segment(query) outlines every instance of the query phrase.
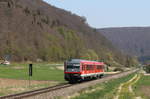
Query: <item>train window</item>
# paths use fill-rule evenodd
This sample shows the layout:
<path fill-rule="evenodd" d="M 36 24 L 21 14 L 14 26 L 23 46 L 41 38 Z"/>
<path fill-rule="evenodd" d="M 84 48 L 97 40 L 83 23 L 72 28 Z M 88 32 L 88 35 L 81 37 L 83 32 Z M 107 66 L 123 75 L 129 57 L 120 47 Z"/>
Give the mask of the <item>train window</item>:
<path fill-rule="evenodd" d="M 86 70 L 89 70 L 89 65 L 87 65 L 86 68 Z"/>
<path fill-rule="evenodd" d="M 86 65 L 86 70 L 94 70 L 94 65 Z"/>
<path fill-rule="evenodd" d="M 84 70 L 84 65 L 82 65 L 82 70 Z"/>
<path fill-rule="evenodd" d="M 98 70 L 103 69 L 103 66 L 102 65 L 98 65 L 96 66 Z"/>
<path fill-rule="evenodd" d="M 85 69 L 88 70 L 94 70 L 94 67 L 96 66 L 92 65 L 85 65 Z"/>
<path fill-rule="evenodd" d="M 94 70 L 94 65 L 92 65 L 91 68 L 91 70 Z"/>
<path fill-rule="evenodd" d="M 80 67 L 74 66 L 67 66 L 67 69 L 80 69 Z"/>
<path fill-rule="evenodd" d="M 91 65 L 87 65 L 86 68 L 86 70 L 91 70 Z"/>
<path fill-rule="evenodd" d="M 78 64 L 67 64 L 67 69 L 75 69 L 73 68 L 79 69 L 80 67 L 80 65 Z"/>
<path fill-rule="evenodd" d="M 96 69 L 99 69 L 99 66 L 97 64 Z"/>

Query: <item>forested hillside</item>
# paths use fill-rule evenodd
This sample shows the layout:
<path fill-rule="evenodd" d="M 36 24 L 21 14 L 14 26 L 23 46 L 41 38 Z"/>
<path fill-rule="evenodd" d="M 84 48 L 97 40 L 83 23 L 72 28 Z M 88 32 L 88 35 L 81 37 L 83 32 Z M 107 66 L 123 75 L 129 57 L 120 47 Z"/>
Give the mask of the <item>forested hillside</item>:
<path fill-rule="evenodd" d="M 39 60 L 44 61 L 63 61 L 70 58 L 80 58 L 94 60 L 99 60 L 115 62 L 122 64 L 125 63 L 127 58 L 114 48 L 110 42 L 102 35 L 92 28 L 88 26 L 85 18 L 76 15 L 70 12 L 68 12 L 62 9 L 57 8 L 48 4 L 41 0 L 0 0 L 0 55 L 2 59 L 7 55 L 11 56 L 11 60 L 16 61 L 35 61 Z"/>
<path fill-rule="evenodd" d="M 122 28 L 109 28 L 99 29 L 99 32 L 106 36 L 106 38 L 108 38 L 111 42 L 112 40 L 113 45 L 114 45 L 119 48 L 124 52 L 125 52 L 129 54 L 138 56 L 141 61 L 143 61 L 150 60 L 150 27 L 126 27 Z"/>

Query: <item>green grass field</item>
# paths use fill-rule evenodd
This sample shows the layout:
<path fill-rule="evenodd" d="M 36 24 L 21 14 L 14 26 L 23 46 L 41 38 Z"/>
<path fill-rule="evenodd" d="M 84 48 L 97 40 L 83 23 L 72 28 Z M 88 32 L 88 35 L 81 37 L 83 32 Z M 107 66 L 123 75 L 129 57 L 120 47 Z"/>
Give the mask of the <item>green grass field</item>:
<path fill-rule="evenodd" d="M 1 81 L 0 90 L 0 96 L 5 95 L 12 94 L 20 92 L 42 88 L 50 86 L 53 86 L 57 84 L 65 82 L 64 77 L 63 64 L 59 64 L 41 63 L 33 63 L 33 76 L 29 78 L 32 80 L 29 86 L 29 80 L 28 82 L 29 76 L 29 64 L 25 63 L 13 63 L 10 65 L 0 65 L 0 77 Z"/>
<path fill-rule="evenodd" d="M 150 99 L 150 93 L 149 95 L 150 91 L 150 76 L 144 76 L 142 73 L 140 80 L 138 80 L 138 81 L 134 86 L 133 84 L 133 88 L 136 94 L 142 96 L 143 99 Z"/>
<path fill-rule="evenodd" d="M 114 95 L 115 96 L 117 89 L 121 83 L 123 83 L 131 79 L 135 74 L 131 74 L 125 77 L 121 78 L 120 78 L 116 80 L 115 78 L 115 80 L 111 80 L 104 83 L 99 84 L 95 86 L 93 86 L 86 90 L 81 91 L 77 96 L 72 97 L 72 99 L 113 99 Z"/>
<path fill-rule="evenodd" d="M 41 63 L 37 63 L 33 64 L 33 77 L 32 75 L 31 80 L 45 80 L 60 81 L 64 81 L 64 77 L 63 70 L 56 68 L 59 66 L 63 66 L 63 64 L 57 64 L 59 65 L 55 64 Z M 21 79 L 25 80 L 29 79 L 28 72 L 29 67 L 28 64 L 23 63 L 17 64 L 18 63 L 14 63 L 10 65 L 0 65 L 0 78 L 6 78 L 17 79 Z"/>

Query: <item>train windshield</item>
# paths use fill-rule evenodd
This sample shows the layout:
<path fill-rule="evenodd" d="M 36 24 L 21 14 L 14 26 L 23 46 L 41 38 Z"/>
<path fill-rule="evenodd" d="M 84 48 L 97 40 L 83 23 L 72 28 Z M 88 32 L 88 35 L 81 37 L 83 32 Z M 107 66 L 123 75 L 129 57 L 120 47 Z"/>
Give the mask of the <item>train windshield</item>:
<path fill-rule="evenodd" d="M 67 64 L 67 71 L 70 72 L 79 72 L 80 70 L 80 64 L 78 63 L 79 64 L 75 63 L 77 64 Z"/>

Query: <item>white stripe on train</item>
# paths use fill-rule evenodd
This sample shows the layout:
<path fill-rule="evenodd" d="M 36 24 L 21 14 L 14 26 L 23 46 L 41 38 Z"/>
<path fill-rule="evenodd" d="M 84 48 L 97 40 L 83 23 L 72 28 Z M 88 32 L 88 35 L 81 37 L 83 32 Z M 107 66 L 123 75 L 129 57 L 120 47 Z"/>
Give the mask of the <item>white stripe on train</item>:
<path fill-rule="evenodd" d="M 105 73 L 103 72 L 99 72 L 101 73 L 95 73 L 85 74 L 81 74 L 81 77 L 86 77 L 91 76 L 95 76 L 100 75 Z"/>

